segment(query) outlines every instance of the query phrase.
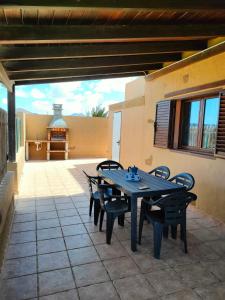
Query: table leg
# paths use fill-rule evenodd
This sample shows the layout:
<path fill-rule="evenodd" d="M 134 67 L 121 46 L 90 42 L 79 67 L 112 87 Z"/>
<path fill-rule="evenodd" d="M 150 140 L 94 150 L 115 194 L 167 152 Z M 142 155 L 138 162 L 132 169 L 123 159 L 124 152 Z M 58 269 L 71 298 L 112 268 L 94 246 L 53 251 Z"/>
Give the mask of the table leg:
<path fill-rule="evenodd" d="M 137 197 L 133 196 L 132 195 L 130 200 L 131 202 L 131 250 L 134 251 L 132 252 L 137 251 Z"/>

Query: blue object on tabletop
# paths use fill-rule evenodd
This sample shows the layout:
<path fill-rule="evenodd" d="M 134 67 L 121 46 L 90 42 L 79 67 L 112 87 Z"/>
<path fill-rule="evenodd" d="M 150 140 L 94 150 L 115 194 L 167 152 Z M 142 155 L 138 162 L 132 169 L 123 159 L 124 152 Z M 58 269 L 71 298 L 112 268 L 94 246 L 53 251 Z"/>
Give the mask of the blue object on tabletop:
<path fill-rule="evenodd" d="M 126 175 L 126 180 L 129 181 L 140 181 L 141 178 L 140 177 L 138 173 L 138 168 L 135 166 L 131 167 L 128 167 L 128 173 Z"/>

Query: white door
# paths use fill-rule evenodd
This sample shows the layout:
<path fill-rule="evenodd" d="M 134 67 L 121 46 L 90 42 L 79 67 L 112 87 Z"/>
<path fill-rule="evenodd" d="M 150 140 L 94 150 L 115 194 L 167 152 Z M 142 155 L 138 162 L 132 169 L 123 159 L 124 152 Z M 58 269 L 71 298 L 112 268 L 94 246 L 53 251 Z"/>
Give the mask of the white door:
<path fill-rule="evenodd" d="M 114 112 L 113 123 L 113 127 L 112 144 L 112 160 L 119 162 L 120 156 L 120 145 L 121 127 L 121 112 L 116 112 L 115 114 Z"/>

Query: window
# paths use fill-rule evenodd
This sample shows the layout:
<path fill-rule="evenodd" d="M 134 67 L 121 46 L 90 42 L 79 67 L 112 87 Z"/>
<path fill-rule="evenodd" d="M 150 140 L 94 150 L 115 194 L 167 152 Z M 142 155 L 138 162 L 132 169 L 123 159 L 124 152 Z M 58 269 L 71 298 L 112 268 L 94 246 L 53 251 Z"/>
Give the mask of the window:
<path fill-rule="evenodd" d="M 185 102 L 183 105 L 182 120 L 183 123 L 182 128 L 182 145 L 184 146 L 197 147 L 198 143 L 198 130 L 199 124 L 200 106 L 200 102 L 199 100 L 197 101 L 191 101 Z"/>
<path fill-rule="evenodd" d="M 164 148 L 179 149 L 191 152 L 213 155 L 217 155 L 221 157 L 225 157 L 225 92 L 223 91 L 217 95 L 185 100 L 163 100 L 158 102 L 156 106 L 156 114 L 154 126 L 154 146 Z"/>
<path fill-rule="evenodd" d="M 216 144 L 216 140 L 218 121 L 219 105 L 220 101 L 219 97 L 211 97 L 213 98 L 200 99 L 184 101 L 182 104 L 181 129 L 181 148 L 184 148 L 192 150 L 210 151 L 212 152 L 215 148 Z"/>

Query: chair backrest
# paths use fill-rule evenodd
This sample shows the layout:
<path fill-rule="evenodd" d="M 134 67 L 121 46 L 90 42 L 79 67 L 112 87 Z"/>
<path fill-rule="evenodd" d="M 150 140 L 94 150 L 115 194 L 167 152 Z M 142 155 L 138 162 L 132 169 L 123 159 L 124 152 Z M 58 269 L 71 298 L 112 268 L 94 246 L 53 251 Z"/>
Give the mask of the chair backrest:
<path fill-rule="evenodd" d="M 159 177 L 164 179 L 168 179 L 170 175 L 170 169 L 166 166 L 160 166 L 150 171 L 149 174 L 152 174 L 156 176 L 157 177 Z"/>
<path fill-rule="evenodd" d="M 97 185 L 97 182 L 83 170 L 82 170 L 86 177 L 88 184 L 90 196 L 94 195 L 93 194 L 93 186 L 91 185 Z"/>
<path fill-rule="evenodd" d="M 115 161 L 111 160 L 108 160 L 104 161 L 98 164 L 96 168 L 97 172 L 99 170 L 113 170 L 124 169 L 122 165 L 119 163 Z"/>
<path fill-rule="evenodd" d="M 104 184 L 100 184 L 99 186 L 98 184 L 98 188 L 100 203 L 100 204 L 103 208 L 105 201 L 105 196 L 106 188 Z"/>
<path fill-rule="evenodd" d="M 165 224 L 171 225 L 180 224 L 186 220 L 186 208 L 188 207 L 189 203 L 196 200 L 197 196 L 194 194 L 189 192 L 183 191 L 175 193 L 174 193 L 160 199 L 159 199 L 158 203 L 160 203 L 160 207 L 163 209 L 164 215 L 164 220 Z"/>
<path fill-rule="evenodd" d="M 172 178 L 169 179 L 169 181 L 174 182 L 179 185 L 184 186 L 186 189 L 186 191 L 190 191 L 194 186 L 195 184 L 195 180 L 193 176 L 191 174 L 187 173 L 181 173 L 179 174 L 178 174 Z"/>

